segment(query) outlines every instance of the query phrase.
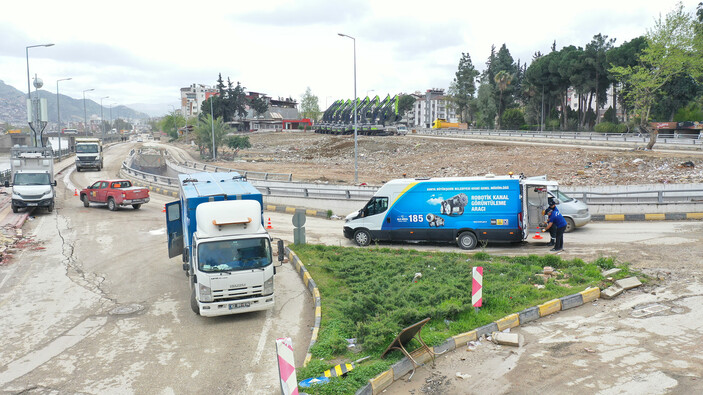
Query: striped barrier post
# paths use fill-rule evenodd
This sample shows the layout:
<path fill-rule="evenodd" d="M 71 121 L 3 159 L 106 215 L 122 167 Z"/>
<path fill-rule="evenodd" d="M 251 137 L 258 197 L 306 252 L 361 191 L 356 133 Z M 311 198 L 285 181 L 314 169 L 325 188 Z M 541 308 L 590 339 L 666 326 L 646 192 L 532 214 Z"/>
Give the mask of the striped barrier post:
<path fill-rule="evenodd" d="M 482 287 L 483 267 L 473 267 L 472 286 L 472 304 L 476 311 L 478 311 L 478 308 L 482 306 Z"/>
<path fill-rule="evenodd" d="M 276 339 L 276 346 L 278 358 L 279 375 L 281 384 L 282 395 L 298 395 L 298 388 L 294 360 L 294 356 L 291 338 L 287 337 Z"/>

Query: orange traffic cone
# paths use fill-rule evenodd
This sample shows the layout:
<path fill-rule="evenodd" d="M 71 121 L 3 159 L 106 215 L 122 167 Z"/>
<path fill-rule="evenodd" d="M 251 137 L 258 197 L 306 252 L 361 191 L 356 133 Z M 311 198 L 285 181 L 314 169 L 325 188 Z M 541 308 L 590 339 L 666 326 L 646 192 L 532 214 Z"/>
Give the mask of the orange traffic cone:
<path fill-rule="evenodd" d="M 74 196 L 79 196 L 78 193 L 77 189 L 74 189 Z"/>
<path fill-rule="evenodd" d="M 271 220 L 269 216 L 267 224 L 266 229 L 273 229 L 271 222 Z"/>
<path fill-rule="evenodd" d="M 166 207 L 165 204 L 162 210 L 163 213 L 167 212 L 166 211 Z"/>
<path fill-rule="evenodd" d="M 540 240 L 544 238 L 540 235 L 539 227 L 538 229 L 533 237 L 533 239 Z"/>

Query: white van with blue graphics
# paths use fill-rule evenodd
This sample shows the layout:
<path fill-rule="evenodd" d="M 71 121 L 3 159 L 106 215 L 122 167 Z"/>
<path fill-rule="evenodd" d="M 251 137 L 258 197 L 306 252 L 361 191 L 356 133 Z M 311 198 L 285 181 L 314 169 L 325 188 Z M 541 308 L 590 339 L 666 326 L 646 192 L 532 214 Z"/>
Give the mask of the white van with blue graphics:
<path fill-rule="evenodd" d="M 548 205 L 547 181 L 521 177 L 487 175 L 482 177 L 407 179 L 392 180 L 382 186 L 362 209 L 347 216 L 345 221 L 344 236 L 365 247 L 372 241 L 440 241 L 456 242 L 462 249 L 474 249 L 480 242 L 522 242 L 532 232 L 540 230 L 539 224 L 544 221 L 543 211 Z"/>

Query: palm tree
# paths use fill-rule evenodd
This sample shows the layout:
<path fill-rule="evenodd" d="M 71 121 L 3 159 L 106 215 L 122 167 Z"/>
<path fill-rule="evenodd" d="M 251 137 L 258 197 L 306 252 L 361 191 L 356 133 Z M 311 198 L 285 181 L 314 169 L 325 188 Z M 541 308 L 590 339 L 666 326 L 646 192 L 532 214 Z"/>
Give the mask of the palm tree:
<path fill-rule="evenodd" d="M 508 85 L 512 82 L 513 76 L 505 70 L 502 70 L 495 74 L 494 80 L 500 92 L 499 104 L 498 109 L 498 114 L 497 129 L 500 129 L 500 121 L 502 116 L 503 108 L 502 97 L 503 91 L 507 89 Z"/>

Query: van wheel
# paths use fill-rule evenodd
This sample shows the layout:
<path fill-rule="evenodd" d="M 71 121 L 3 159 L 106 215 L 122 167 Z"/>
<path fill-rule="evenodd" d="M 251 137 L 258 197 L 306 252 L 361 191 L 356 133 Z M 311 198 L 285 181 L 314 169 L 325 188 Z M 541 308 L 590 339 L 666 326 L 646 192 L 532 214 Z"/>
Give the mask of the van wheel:
<path fill-rule="evenodd" d="M 368 246 L 370 243 L 371 239 L 370 235 L 368 231 L 364 229 L 360 229 L 355 232 L 354 237 L 355 242 L 360 246 Z"/>
<path fill-rule="evenodd" d="M 459 235 L 457 242 L 459 247 L 466 250 L 470 250 L 474 249 L 477 245 L 477 239 L 475 235 L 471 232 L 464 232 Z"/>
<path fill-rule="evenodd" d="M 113 198 L 109 198 L 108 203 L 108 209 L 111 211 L 115 211 L 117 208 L 116 204 Z"/>
<path fill-rule="evenodd" d="M 89 207 L 90 204 L 87 195 L 83 195 L 81 199 L 83 202 L 84 207 Z"/>
<path fill-rule="evenodd" d="M 47 210 L 50 214 L 54 209 L 54 204 L 52 201 L 48 207 L 47 205 Z"/>
<path fill-rule="evenodd" d="M 18 208 L 17 206 L 13 204 L 12 206 L 11 204 L 11 206 L 13 213 L 18 213 Z"/>
<path fill-rule="evenodd" d="M 190 300 L 191 308 L 196 315 L 200 315 L 199 308 L 197 303 L 195 294 L 195 290 L 193 290 L 191 296 Z"/>
<path fill-rule="evenodd" d="M 574 221 L 572 218 L 564 217 L 567 223 L 566 230 L 565 228 L 565 233 L 567 233 L 571 232 L 576 229 Z"/>

